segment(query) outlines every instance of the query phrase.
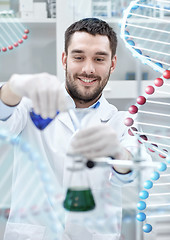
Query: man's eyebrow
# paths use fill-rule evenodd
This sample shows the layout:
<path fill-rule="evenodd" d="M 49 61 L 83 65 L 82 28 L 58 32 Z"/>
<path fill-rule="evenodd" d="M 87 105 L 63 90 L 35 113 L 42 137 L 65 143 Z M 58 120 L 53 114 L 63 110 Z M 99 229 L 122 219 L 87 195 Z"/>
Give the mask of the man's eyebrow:
<path fill-rule="evenodd" d="M 75 49 L 71 51 L 71 54 L 78 53 L 84 53 L 84 51 L 77 49 Z"/>
<path fill-rule="evenodd" d="M 109 54 L 107 52 L 103 51 L 99 51 L 94 54 L 97 55 L 108 56 Z M 73 49 L 71 52 L 71 54 L 80 53 L 84 53 L 84 51 L 79 49 Z"/>
<path fill-rule="evenodd" d="M 94 54 L 96 55 L 101 55 L 108 56 L 109 54 L 107 52 L 103 51 L 99 51 Z"/>

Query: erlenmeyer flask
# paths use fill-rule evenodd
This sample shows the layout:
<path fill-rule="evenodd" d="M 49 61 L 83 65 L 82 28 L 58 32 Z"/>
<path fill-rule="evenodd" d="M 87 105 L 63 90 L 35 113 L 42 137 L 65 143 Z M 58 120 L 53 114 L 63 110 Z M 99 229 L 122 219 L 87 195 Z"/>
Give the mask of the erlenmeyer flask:
<path fill-rule="evenodd" d="M 66 195 L 63 205 L 66 210 L 76 212 L 89 211 L 95 208 L 95 203 L 92 192 L 90 188 L 90 187 L 87 174 L 85 165 L 83 161 L 81 159 L 79 160 L 76 159 L 73 163 L 73 166 L 68 169 L 70 172 L 69 184 Z"/>

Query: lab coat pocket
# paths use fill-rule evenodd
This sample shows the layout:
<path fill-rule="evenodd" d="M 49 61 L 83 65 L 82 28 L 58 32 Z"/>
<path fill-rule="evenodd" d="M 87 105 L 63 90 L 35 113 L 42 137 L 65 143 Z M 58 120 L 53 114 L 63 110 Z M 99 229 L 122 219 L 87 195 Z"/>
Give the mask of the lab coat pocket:
<path fill-rule="evenodd" d="M 45 231 L 45 227 L 43 226 L 27 224 L 19 223 L 7 223 L 6 229 L 5 232 L 4 240 L 42 240 L 44 239 Z"/>

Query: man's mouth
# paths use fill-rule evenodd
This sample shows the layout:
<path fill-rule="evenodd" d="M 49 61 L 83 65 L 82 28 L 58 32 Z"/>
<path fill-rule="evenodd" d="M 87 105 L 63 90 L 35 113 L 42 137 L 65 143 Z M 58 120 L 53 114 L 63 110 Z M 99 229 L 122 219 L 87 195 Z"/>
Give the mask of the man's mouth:
<path fill-rule="evenodd" d="M 83 81 L 85 83 L 90 83 L 97 80 L 95 77 L 95 79 L 91 79 L 79 78 L 79 80 Z"/>

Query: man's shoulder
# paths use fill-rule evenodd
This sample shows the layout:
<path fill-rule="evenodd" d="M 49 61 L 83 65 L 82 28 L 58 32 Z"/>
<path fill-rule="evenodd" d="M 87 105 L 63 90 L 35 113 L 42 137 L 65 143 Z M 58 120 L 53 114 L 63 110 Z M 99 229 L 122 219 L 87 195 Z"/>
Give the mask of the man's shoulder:
<path fill-rule="evenodd" d="M 128 115 L 128 111 L 119 111 L 116 106 L 110 103 L 109 102 L 106 98 L 102 97 L 100 107 L 100 118 L 101 118 L 103 122 L 107 122 L 111 120 L 112 121 L 116 122 L 120 122 L 123 123 L 125 119 Z"/>
<path fill-rule="evenodd" d="M 100 104 L 101 108 L 105 108 L 111 111 L 118 112 L 118 110 L 116 106 L 110 103 L 109 102 L 103 95 L 100 99 Z"/>

